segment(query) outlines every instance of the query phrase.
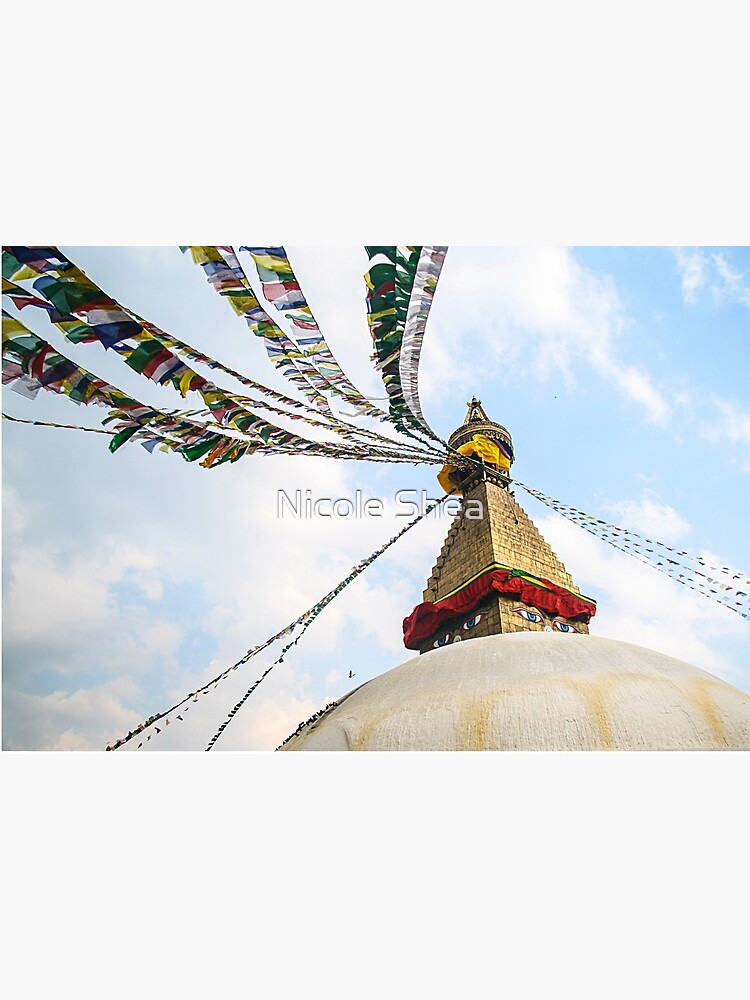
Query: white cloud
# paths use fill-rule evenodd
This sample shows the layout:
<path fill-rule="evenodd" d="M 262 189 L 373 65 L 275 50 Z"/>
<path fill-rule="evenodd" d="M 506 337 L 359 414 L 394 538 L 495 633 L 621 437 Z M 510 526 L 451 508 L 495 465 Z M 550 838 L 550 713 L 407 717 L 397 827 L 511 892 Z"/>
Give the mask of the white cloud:
<path fill-rule="evenodd" d="M 715 395 L 712 402 L 718 411 L 718 416 L 712 421 L 704 422 L 701 426 L 701 434 L 707 440 L 716 442 L 721 439 L 727 439 L 735 443 L 750 444 L 750 412 L 741 410 L 737 405 Z"/>
<path fill-rule="evenodd" d="M 141 721 L 135 710 L 124 707 L 123 701 L 134 696 L 138 692 L 130 681 L 119 679 L 86 688 L 80 688 L 69 694 L 59 689 L 43 696 L 11 690 L 6 691 L 3 698 L 3 747 L 7 750 L 102 750 L 112 738 L 112 732 L 126 732 Z"/>
<path fill-rule="evenodd" d="M 104 529 L 84 505 L 78 513 L 69 499 L 77 493 L 73 482 L 60 487 L 58 508 L 71 511 L 62 544 L 60 525 L 17 522 L 5 553 L 9 581 L 5 600 L 6 694 L 34 683 L 33 677 L 53 670 L 60 699 L 72 699 L 82 670 L 113 679 L 134 675 L 144 687 L 159 677 L 160 692 L 145 699 L 137 689 L 125 694 L 105 739 L 110 741 L 153 712 L 164 709 L 238 660 L 248 648 L 283 627 L 344 577 L 353 565 L 378 547 L 406 523 L 386 495 L 383 519 L 277 519 L 277 490 L 310 489 L 313 496 L 351 496 L 359 483 L 359 468 L 318 459 L 281 458 L 269 460 L 274 470 L 250 462 L 230 469 L 234 502 L 226 506 L 226 476 L 202 473 L 200 510 L 190 511 L 179 475 L 184 466 L 171 464 L 173 482 L 157 491 L 161 508 L 183 513 L 169 518 L 169 531 L 158 517 L 146 520 L 127 507 L 119 512 L 119 537 L 110 533 L 111 511 L 104 509 Z M 347 668 L 365 676 L 357 661 L 342 669 L 341 652 L 353 630 L 368 637 L 363 648 L 371 663 L 381 650 L 392 661 L 401 659 L 401 620 L 421 594 L 422 584 L 450 522 L 432 517 L 381 558 L 385 578 L 396 576 L 390 588 L 374 579 L 375 567 L 324 611 L 291 657 L 285 693 L 265 708 L 275 721 L 262 721 L 250 704 L 241 714 L 256 720 L 263 734 L 273 731 L 274 747 L 286 734 L 275 729 L 294 714 L 294 726 L 321 706 L 305 680 L 304 665 L 326 656 L 341 669 L 341 683 L 327 690 L 338 697 L 351 687 Z M 225 719 L 234 692 L 263 672 L 261 657 L 233 674 L 196 714 L 204 717 L 204 729 L 179 726 L 186 748 L 198 745 L 212 712 L 217 712 L 216 726 Z M 39 739 L 49 744 L 48 722 L 63 717 L 50 713 L 46 695 L 30 695 L 24 724 L 7 715 L 8 739 L 35 745 L 29 730 L 36 705 L 39 711 Z M 201 608 L 193 625 L 173 604 L 175 586 Z M 192 634 L 201 634 L 206 659 L 184 661 Z M 173 726 L 159 738 L 159 748 L 172 748 Z M 272 692 L 277 666 L 262 687 Z M 75 731 L 66 745 L 84 745 Z M 231 728 L 247 735 L 237 718 Z M 287 695 L 293 710 L 282 712 Z M 377 495 L 371 486 L 364 495 Z"/>
<path fill-rule="evenodd" d="M 127 579 L 130 557 L 106 544 L 87 555 L 82 554 L 70 560 L 48 548 L 26 546 L 9 561 L 7 590 L 3 604 L 5 659 L 6 674 L 17 676 L 19 672 L 50 668 L 61 676 L 90 668 L 94 662 L 110 676 L 121 670 L 142 672 L 157 660 L 164 668 L 173 660 L 182 636 L 181 629 L 175 624 L 152 615 L 137 603 L 118 598 L 112 589 Z M 152 586 L 162 586 L 156 579 Z"/>
<path fill-rule="evenodd" d="M 640 533 L 657 541 L 674 542 L 691 532 L 691 525 L 670 505 L 663 503 L 648 494 L 638 501 L 623 501 L 606 505 L 605 509 L 611 512 L 621 527 Z"/>
<path fill-rule="evenodd" d="M 662 393 L 654 386 L 650 376 L 642 369 L 638 369 L 632 366 L 619 366 L 608 362 L 601 365 L 601 371 L 606 370 L 612 380 L 627 398 L 641 405 L 645 411 L 646 419 L 651 423 L 661 426 L 667 425 L 671 415 L 671 407 Z"/>
<path fill-rule="evenodd" d="M 750 306 L 750 283 L 742 272 L 735 271 L 722 253 L 715 253 L 712 258 L 719 280 L 713 285 L 714 296 L 721 301 L 729 301 L 738 303 L 743 305 Z"/>
<path fill-rule="evenodd" d="M 675 253 L 677 261 L 676 269 L 681 278 L 682 295 L 685 302 L 691 304 L 697 302 L 697 291 L 706 284 L 709 261 L 704 252 L 699 249 L 689 251 L 684 248 L 676 248 Z"/>
<path fill-rule="evenodd" d="M 373 585 L 365 579 L 359 585 L 356 593 L 351 593 L 347 605 L 342 606 L 342 610 L 355 622 L 359 624 L 362 634 L 372 636 L 376 639 L 381 649 L 398 656 L 404 653 L 402 623 L 406 615 L 410 610 L 410 587 L 403 583 L 397 583 L 387 588 L 379 585 Z M 428 571 L 423 570 L 425 577 Z"/>
<path fill-rule="evenodd" d="M 566 565 L 574 570 L 574 580 L 583 592 L 598 599 L 598 611 L 591 624 L 591 633 L 644 646 L 693 664 L 745 690 L 750 690 L 750 671 L 747 665 L 719 655 L 712 649 L 716 639 L 725 637 L 744 638 L 746 624 L 728 609 L 671 579 L 662 573 L 617 550 L 561 517 L 550 516 L 536 519 L 537 526 Z"/>
<path fill-rule="evenodd" d="M 129 266 L 139 272 L 144 276 L 155 273 L 161 274 L 165 272 L 178 272 L 186 270 L 188 261 L 184 259 L 182 254 L 177 246 L 141 246 L 137 247 L 128 246 L 124 247 L 112 248 L 122 252 L 127 259 Z"/>
<path fill-rule="evenodd" d="M 107 582 L 98 571 L 98 562 L 79 559 L 76 565 L 64 568 L 58 565 L 50 552 L 27 548 L 10 566 L 11 582 L 4 603 L 4 629 L 6 642 L 57 642 L 61 634 L 70 627 L 70 622 L 75 620 L 80 630 L 97 630 L 105 625 L 108 615 L 108 597 Z"/>
<path fill-rule="evenodd" d="M 709 287 L 714 303 L 719 304 L 727 302 L 750 306 L 750 282 L 744 273 L 735 269 L 725 253 L 718 252 L 710 254 L 698 248 L 690 250 L 683 248 L 676 248 L 674 252 L 676 259 L 676 271 L 681 277 L 681 288 L 684 302 L 691 305 L 697 303 L 699 290 L 705 287 Z"/>
<path fill-rule="evenodd" d="M 582 375 L 591 369 L 628 399 L 642 407 L 649 422 L 667 424 L 672 408 L 645 369 L 627 364 L 623 356 L 628 319 L 611 276 L 595 274 L 580 265 L 568 248 L 492 248 L 460 255 L 454 264 L 449 252 L 441 281 L 451 284 L 452 295 L 441 301 L 439 284 L 430 320 L 431 333 L 425 344 L 419 382 L 426 401 L 442 397 L 446 390 L 473 391 L 478 363 L 492 365 L 500 379 L 528 377 L 541 381 L 560 376 L 572 390 Z"/>
<path fill-rule="evenodd" d="M 163 597 L 164 591 L 163 583 L 158 579 L 151 575 L 139 574 L 134 574 L 133 579 L 134 583 L 149 600 L 158 601 Z"/>
<path fill-rule="evenodd" d="M 4 482 L 2 491 L 3 523 L 3 531 L 5 535 L 10 537 L 17 536 L 26 526 L 28 522 L 28 514 L 24 511 L 18 496 L 17 490 Z"/>

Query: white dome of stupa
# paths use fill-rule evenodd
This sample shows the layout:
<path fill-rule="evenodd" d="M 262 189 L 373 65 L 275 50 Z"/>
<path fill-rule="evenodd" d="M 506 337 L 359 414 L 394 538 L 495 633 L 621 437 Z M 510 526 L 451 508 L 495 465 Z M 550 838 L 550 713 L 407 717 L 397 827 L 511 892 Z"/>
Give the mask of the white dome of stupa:
<path fill-rule="evenodd" d="M 544 632 L 515 632 L 456 642 L 420 655 L 362 685 L 304 725 L 282 745 L 281 750 L 327 751 L 644 750 L 750 750 L 750 696 L 703 670 L 669 656 L 634 644 L 582 634 L 561 635 Z"/>

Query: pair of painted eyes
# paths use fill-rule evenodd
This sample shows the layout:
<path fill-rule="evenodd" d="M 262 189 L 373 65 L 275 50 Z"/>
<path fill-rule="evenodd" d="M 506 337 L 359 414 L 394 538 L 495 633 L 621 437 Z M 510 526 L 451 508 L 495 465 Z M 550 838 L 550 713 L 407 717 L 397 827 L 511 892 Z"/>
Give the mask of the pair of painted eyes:
<path fill-rule="evenodd" d="M 464 630 L 468 631 L 474 628 L 482 618 L 484 614 L 477 614 L 463 623 L 459 632 L 454 635 L 452 633 L 448 633 L 433 642 L 433 647 L 438 648 L 446 645 L 450 642 L 461 641 L 461 636 L 460 631 Z"/>
<path fill-rule="evenodd" d="M 533 623 L 537 623 L 542 624 L 544 620 L 542 615 L 537 611 L 525 608 L 517 608 L 513 612 Z M 552 628 L 564 633 L 577 633 L 578 629 L 574 626 L 564 621 L 558 619 L 552 622 Z"/>

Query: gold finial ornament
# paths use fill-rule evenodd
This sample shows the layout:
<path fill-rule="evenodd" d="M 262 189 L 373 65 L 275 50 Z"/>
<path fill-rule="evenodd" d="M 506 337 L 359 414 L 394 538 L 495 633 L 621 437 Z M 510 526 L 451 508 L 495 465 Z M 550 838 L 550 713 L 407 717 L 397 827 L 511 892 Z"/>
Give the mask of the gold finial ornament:
<path fill-rule="evenodd" d="M 438 475 L 438 482 L 446 492 L 454 491 L 458 496 L 479 476 L 490 476 L 500 485 L 506 488 L 511 483 L 510 470 L 514 457 L 511 435 L 505 427 L 494 421 L 490 420 L 476 396 L 472 396 L 471 401 L 467 403 L 467 413 L 464 422 L 448 439 L 448 444 L 453 451 L 475 460 L 463 463 L 456 455 L 456 464 L 450 463 L 445 465 Z"/>

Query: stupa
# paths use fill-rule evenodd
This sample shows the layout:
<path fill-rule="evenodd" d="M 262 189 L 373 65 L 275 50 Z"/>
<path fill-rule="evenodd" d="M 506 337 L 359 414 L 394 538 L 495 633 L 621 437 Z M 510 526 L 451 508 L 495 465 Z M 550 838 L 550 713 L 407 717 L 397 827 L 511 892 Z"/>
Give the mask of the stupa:
<path fill-rule="evenodd" d="M 488 418 L 478 399 L 472 397 L 464 423 L 448 438 L 457 464 L 444 467 L 438 478 L 447 493 L 452 490 L 463 498 L 425 588 L 422 602 L 404 619 L 404 644 L 419 654 L 352 691 L 303 724 L 278 748 L 285 751 L 610 750 L 750 750 L 750 696 L 695 666 L 640 646 L 588 634 L 597 603 L 579 591 L 568 571 L 513 496 L 510 472 L 514 457 L 512 439 L 506 428 Z"/>

